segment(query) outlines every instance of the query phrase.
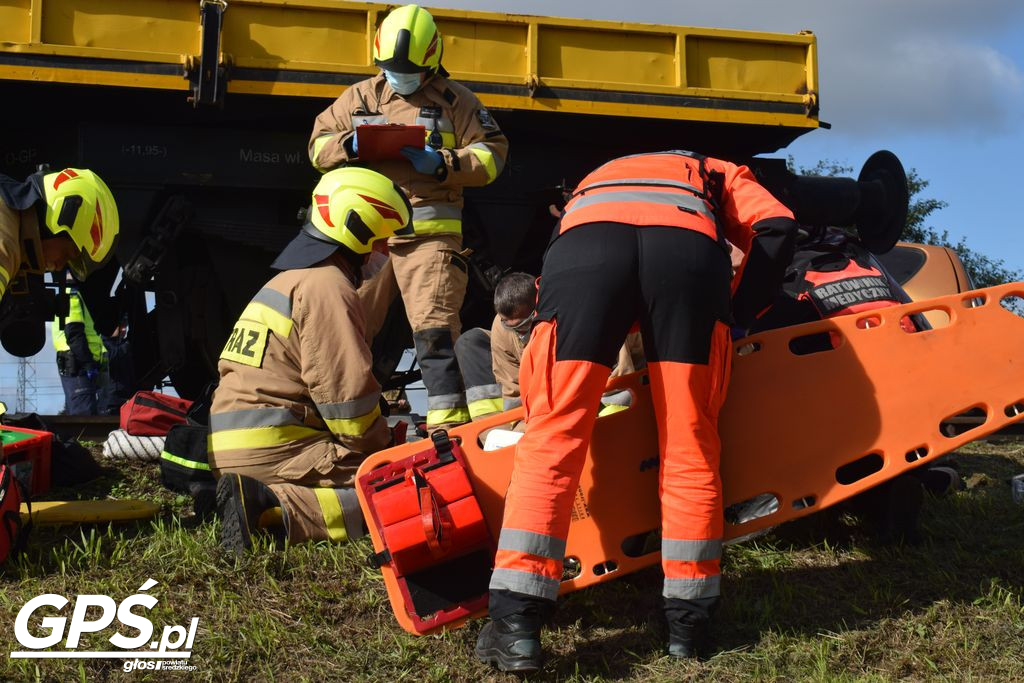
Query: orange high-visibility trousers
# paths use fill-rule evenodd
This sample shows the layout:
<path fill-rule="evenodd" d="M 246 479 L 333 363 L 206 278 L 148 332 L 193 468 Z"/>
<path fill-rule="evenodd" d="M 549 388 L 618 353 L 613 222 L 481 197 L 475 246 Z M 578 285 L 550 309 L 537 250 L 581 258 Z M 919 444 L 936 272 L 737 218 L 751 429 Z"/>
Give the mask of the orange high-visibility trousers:
<path fill-rule="evenodd" d="M 572 505 L 603 391 L 617 351 L 634 322 L 640 322 L 659 432 L 662 561 L 665 577 L 663 594 L 667 599 L 712 602 L 719 596 L 721 543 L 723 527 L 717 420 L 728 380 L 730 349 L 728 325 L 731 268 L 727 252 L 715 241 L 695 231 L 673 227 L 594 223 L 561 234 L 548 250 L 540 283 L 538 318 L 524 356 L 520 380 L 527 420 L 527 432 L 518 444 L 491 583 L 491 616 L 496 619 L 521 610 L 533 601 L 553 601 L 558 594 Z"/>

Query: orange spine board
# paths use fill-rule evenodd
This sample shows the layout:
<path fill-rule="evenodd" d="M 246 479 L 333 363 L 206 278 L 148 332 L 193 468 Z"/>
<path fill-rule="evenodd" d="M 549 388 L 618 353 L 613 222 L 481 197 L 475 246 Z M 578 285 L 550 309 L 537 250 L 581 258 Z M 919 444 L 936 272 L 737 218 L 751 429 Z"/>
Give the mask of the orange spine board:
<path fill-rule="evenodd" d="M 731 540 L 829 507 L 1024 417 L 1024 365 L 1015 358 L 1024 346 L 1024 320 L 999 304 L 1006 298 L 1024 299 L 1024 282 L 990 288 L 782 329 L 738 340 L 729 392 L 719 423 L 723 446 L 721 470 L 726 507 L 766 493 L 778 499 L 778 511 L 742 524 L 725 523 L 725 538 Z M 657 428 L 644 372 L 610 381 L 609 388 L 630 390 L 634 397 L 630 409 L 598 418 L 576 500 L 565 555 L 578 563 L 578 575 L 562 582 L 562 594 L 616 578 L 660 562 L 659 545 L 643 555 L 622 542 L 641 540 L 659 529 Z M 460 438 L 475 493 L 494 538 L 500 533 L 504 494 L 511 476 L 514 446 L 484 453 L 478 440 L 482 431 L 523 418 L 520 408 L 453 429 L 449 435 Z M 406 611 L 393 570 L 386 565 L 381 569 L 397 620 L 410 633 L 423 634 L 442 629 L 416 630 Z M 357 476 L 430 447 L 428 442 L 412 442 L 373 455 L 363 463 Z M 904 315 L 941 310 L 950 320 L 944 327 L 910 334 L 899 326 Z M 839 340 L 833 350 L 807 355 L 791 352 L 790 341 L 821 332 Z M 955 436 L 943 435 L 942 421 L 976 408 L 987 416 L 981 425 Z M 370 531 L 377 552 L 385 547 L 375 528 Z M 364 512 L 368 506 L 361 490 L 357 489 Z M 857 327 L 863 319 L 871 319 L 871 328 Z M 465 622 L 452 622 L 443 628 L 456 628 Z"/>

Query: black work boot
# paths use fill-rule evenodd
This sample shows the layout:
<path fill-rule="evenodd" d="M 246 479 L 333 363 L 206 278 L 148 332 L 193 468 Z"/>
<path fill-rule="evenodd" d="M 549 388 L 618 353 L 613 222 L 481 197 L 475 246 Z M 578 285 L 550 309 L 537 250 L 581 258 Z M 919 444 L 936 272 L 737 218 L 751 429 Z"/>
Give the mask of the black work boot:
<path fill-rule="evenodd" d="M 944 497 L 965 488 L 964 482 L 956 469 L 946 466 L 931 466 L 914 470 L 910 473 L 921 481 L 927 493 L 937 497 Z"/>
<path fill-rule="evenodd" d="M 668 653 L 671 657 L 685 659 L 706 657 L 708 653 L 710 618 L 719 601 L 718 596 L 709 598 L 687 599 L 665 598 L 664 614 L 668 625 L 669 640 Z"/>
<path fill-rule="evenodd" d="M 682 619 L 677 619 L 668 621 L 669 631 L 669 640 L 668 653 L 671 657 L 684 659 L 697 658 L 705 654 L 707 646 L 707 638 L 708 624 L 707 620 L 693 621 Z"/>
<path fill-rule="evenodd" d="M 513 614 L 487 623 L 481 631 L 476 644 L 475 653 L 480 661 L 496 666 L 501 672 L 528 673 L 536 671 L 542 666 L 542 655 L 540 639 L 541 618 L 534 615 Z"/>
<path fill-rule="evenodd" d="M 873 505 L 867 510 L 866 518 L 875 533 L 876 540 L 884 545 L 914 544 L 921 542 L 918 521 L 924 495 L 924 486 L 918 479 L 908 474 L 904 474 L 880 485 L 863 494 Z"/>
<path fill-rule="evenodd" d="M 226 473 L 218 480 L 216 490 L 216 502 L 218 514 L 221 519 L 221 545 L 224 549 L 240 555 L 252 546 L 254 534 L 265 533 L 274 538 L 277 547 L 282 547 L 287 536 L 286 529 L 287 521 L 279 500 L 269 487 L 253 478 L 233 473 Z M 277 523 L 278 513 L 281 517 L 281 523 Z M 274 522 L 267 524 L 268 518 Z"/>

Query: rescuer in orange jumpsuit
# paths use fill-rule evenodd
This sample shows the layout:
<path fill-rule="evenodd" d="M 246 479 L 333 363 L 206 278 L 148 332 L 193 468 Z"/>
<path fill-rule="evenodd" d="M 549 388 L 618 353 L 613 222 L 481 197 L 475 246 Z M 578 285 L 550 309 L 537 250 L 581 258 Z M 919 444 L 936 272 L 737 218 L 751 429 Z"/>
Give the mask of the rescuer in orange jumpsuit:
<path fill-rule="evenodd" d="M 543 266 L 536 321 L 519 376 L 528 427 L 518 446 L 490 588 L 490 621 L 480 633 L 476 656 L 504 671 L 529 672 L 541 666 L 539 631 L 559 592 L 571 508 L 601 396 L 620 345 L 637 322 L 642 333 L 659 436 L 663 590 L 671 656 L 694 657 L 719 596 L 723 520 L 717 418 L 724 399 L 730 371 L 730 323 L 746 326 L 768 305 L 791 258 L 797 226 L 790 211 L 759 185 L 747 167 L 686 152 L 673 151 L 623 157 L 601 166 L 582 181 L 569 200 Z M 747 254 L 732 287 L 729 242 Z"/>

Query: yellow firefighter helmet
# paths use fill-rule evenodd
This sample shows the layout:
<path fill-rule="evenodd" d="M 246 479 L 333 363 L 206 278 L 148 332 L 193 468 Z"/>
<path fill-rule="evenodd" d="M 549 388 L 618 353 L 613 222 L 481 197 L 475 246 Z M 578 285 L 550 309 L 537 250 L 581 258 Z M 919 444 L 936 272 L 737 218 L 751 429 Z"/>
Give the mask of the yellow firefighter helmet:
<path fill-rule="evenodd" d="M 324 174 L 314 190 L 307 220 L 300 232 L 274 262 L 273 267 L 282 270 L 309 267 L 328 257 L 339 247 L 344 247 L 358 255 L 371 253 L 374 242 L 396 235 L 413 235 L 411 219 L 412 209 L 408 199 L 400 188 L 390 179 L 370 169 L 358 167 L 343 167 Z"/>
<path fill-rule="evenodd" d="M 90 273 L 106 263 L 113 254 L 119 231 L 119 218 L 116 204 L 110 190 L 99 176 L 87 169 L 67 168 L 59 172 L 44 175 L 42 181 L 46 205 L 45 218 L 46 227 L 55 235 L 66 234 L 74 243 L 80 252 L 67 264 L 78 279 L 85 279 Z"/>
<path fill-rule="evenodd" d="M 376 33 L 373 46 L 373 62 L 380 68 L 397 73 L 430 73 L 437 72 L 440 66 L 443 48 L 441 37 L 430 13 L 416 4 L 399 7 L 392 11 L 381 24 Z"/>

